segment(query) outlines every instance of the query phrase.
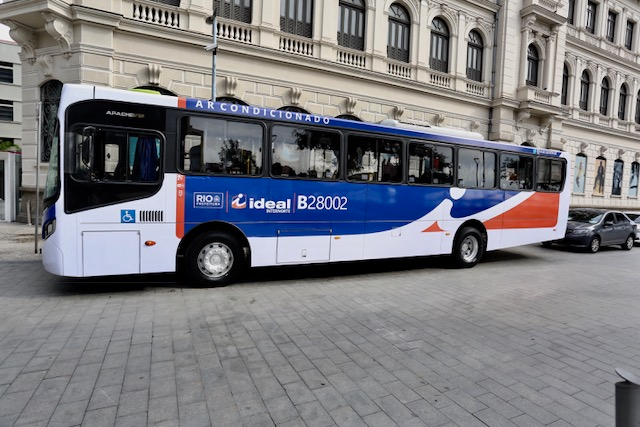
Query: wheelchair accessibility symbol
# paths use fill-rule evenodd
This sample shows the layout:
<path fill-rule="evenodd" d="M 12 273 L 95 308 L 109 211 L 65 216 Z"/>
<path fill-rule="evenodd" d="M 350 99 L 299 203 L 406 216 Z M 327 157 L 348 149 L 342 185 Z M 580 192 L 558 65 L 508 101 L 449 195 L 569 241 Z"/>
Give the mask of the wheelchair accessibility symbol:
<path fill-rule="evenodd" d="M 131 211 L 132 210 L 121 210 L 121 223 L 135 223 L 135 210 Z"/>

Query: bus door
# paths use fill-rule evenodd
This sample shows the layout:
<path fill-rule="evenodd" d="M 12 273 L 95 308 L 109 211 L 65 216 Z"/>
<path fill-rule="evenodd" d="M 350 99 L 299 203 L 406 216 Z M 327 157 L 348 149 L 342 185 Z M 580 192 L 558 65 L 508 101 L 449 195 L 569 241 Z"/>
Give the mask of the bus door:
<path fill-rule="evenodd" d="M 364 212 L 365 190 L 339 181 L 340 133 L 301 126 L 274 125 L 271 130 L 272 134 L 271 188 L 268 203 L 269 220 L 274 224 L 276 237 L 276 263 L 308 263 L 360 259 L 362 252 L 362 219 L 357 216 Z"/>
<path fill-rule="evenodd" d="M 166 205 L 164 195 L 158 192 L 162 182 L 161 168 L 162 152 L 162 139 L 159 135 L 144 131 L 135 131 L 93 127 L 83 127 L 75 131 L 75 157 L 71 174 L 65 174 L 67 191 L 65 195 L 65 211 L 75 214 L 80 241 L 79 268 L 84 276 L 90 276 L 139 273 L 145 271 L 142 259 L 148 251 L 142 251 L 142 244 L 147 238 L 144 234 L 150 232 L 157 237 L 161 232 L 151 231 L 153 227 L 161 225 Z M 153 224 L 142 226 L 143 221 Z M 152 259 L 159 258 L 151 254 Z"/>

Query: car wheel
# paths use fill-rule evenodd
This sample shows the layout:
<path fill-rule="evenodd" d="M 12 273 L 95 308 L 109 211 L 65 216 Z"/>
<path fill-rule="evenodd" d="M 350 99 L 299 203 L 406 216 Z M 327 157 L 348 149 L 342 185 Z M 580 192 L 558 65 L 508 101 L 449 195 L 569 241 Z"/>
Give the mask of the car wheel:
<path fill-rule="evenodd" d="M 630 250 L 633 248 L 634 244 L 634 236 L 630 235 L 629 235 L 626 240 L 621 246 L 623 250 Z"/>
<path fill-rule="evenodd" d="M 460 231 L 455 241 L 452 254 L 456 265 L 461 268 L 469 268 L 475 266 L 483 256 L 485 249 L 484 240 L 480 232 L 472 227 L 466 227 Z"/>
<path fill-rule="evenodd" d="M 592 253 L 595 253 L 599 251 L 601 242 L 600 238 L 598 236 L 594 236 L 587 247 L 587 250 Z"/>
<path fill-rule="evenodd" d="M 242 247 L 235 238 L 229 235 L 220 233 L 206 233 L 198 238 L 191 244 L 186 252 L 185 260 L 186 274 L 190 283 L 196 286 L 205 287 L 213 287 L 224 286 L 234 281 L 240 274 L 244 267 L 244 260 Z"/>

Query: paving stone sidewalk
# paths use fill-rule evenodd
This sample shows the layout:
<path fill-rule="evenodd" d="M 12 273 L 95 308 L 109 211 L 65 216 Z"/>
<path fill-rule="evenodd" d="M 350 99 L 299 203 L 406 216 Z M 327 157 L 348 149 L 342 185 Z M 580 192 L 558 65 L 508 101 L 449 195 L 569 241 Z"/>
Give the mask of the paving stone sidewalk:
<path fill-rule="evenodd" d="M 443 258 L 253 271 L 243 283 L 220 289 L 196 289 L 181 285 L 173 275 L 110 278 L 98 280 L 59 279 L 44 272 L 38 260 L 0 260 L 0 426 L 448 426 L 491 426 L 614 427 L 616 366 L 640 373 L 640 289 L 636 274 L 640 250 L 606 249 L 595 255 L 530 246 L 490 254 L 485 262 L 469 270 L 452 269 Z"/>

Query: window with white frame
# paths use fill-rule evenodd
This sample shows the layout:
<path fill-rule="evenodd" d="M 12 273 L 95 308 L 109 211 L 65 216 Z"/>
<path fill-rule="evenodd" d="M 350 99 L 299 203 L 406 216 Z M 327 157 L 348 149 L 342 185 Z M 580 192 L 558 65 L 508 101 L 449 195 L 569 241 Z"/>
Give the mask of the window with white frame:
<path fill-rule="evenodd" d="M 467 48 L 467 78 L 477 81 L 482 81 L 483 61 L 483 53 L 484 47 L 482 38 L 478 31 L 472 30 L 469 34 L 469 40 Z"/>
<path fill-rule="evenodd" d="M 539 56 L 538 49 L 532 44 L 528 46 L 527 57 L 527 71 L 526 84 L 532 86 L 538 86 L 539 62 Z"/>
<path fill-rule="evenodd" d="M 389 13 L 388 40 L 387 53 L 389 58 L 404 62 L 409 62 L 410 34 L 410 27 L 411 23 L 409 14 L 404 7 L 396 3 L 390 6 Z"/>
<path fill-rule="evenodd" d="M 312 34 L 313 0 L 281 0 L 280 5 L 280 27 L 281 31 L 292 34 L 310 38 Z"/>
<path fill-rule="evenodd" d="M 363 0 L 340 0 L 339 5 L 338 28 L 337 36 L 339 45 L 353 49 L 360 50 L 364 49 L 365 14 L 366 8 Z"/>
<path fill-rule="evenodd" d="M 431 52 L 430 65 L 432 69 L 444 72 L 448 72 L 449 44 L 449 30 L 444 20 L 438 18 L 434 18 L 431 27 Z"/>
<path fill-rule="evenodd" d="M 608 114 L 610 87 L 608 78 L 605 77 L 602 81 L 601 85 L 600 104 L 599 113 L 605 116 Z"/>

